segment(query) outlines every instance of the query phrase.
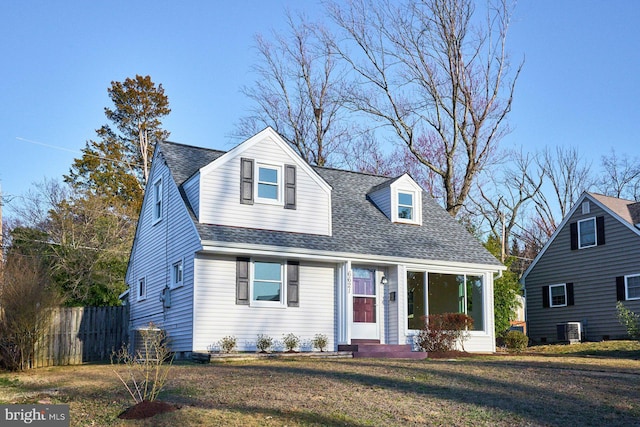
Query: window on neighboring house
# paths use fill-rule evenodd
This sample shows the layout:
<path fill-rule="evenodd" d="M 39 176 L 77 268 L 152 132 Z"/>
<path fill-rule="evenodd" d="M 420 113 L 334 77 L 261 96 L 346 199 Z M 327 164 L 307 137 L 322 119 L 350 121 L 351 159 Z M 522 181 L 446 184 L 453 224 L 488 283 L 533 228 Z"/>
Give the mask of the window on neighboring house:
<path fill-rule="evenodd" d="M 146 278 L 143 277 L 138 280 L 137 299 L 138 300 L 144 300 L 146 297 Z"/>
<path fill-rule="evenodd" d="M 153 217 L 155 223 L 160 220 L 162 216 L 162 206 L 163 198 L 162 185 L 162 181 L 163 180 L 159 179 L 154 182 L 153 187 L 153 199 L 154 203 L 153 208 Z"/>
<path fill-rule="evenodd" d="M 258 164 L 257 173 L 258 178 L 257 183 L 257 200 L 264 202 L 277 203 L 281 201 L 281 168 L 277 166 Z"/>
<path fill-rule="evenodd" d="M 567 305 L 567 301 L 566 286 L 565 284 L 561 284 L 557 285 L 553 285 L 549 286 L 549 295 L 550 307 L 562 307 Z"/>
<path fill-rule="evenodd" d="M 398 218 L 413 221 L 414 219 L 414 197 L 413 193 L 403 192 L 398 192 Z"/>
<path fill-rule="evenodd" d="M 626 298 L 628 300 L 640 299 L 640 275 L 632 275 L 628 276 L 625 276 Z"/>
<path fill-rule="evenodd" d="M 407 304 L 408 321 L 407 325 L 409 329 L 421 329 L 423 325 L 422 316 L 449 313 L 465 313 L 474 320 L 472 330 L 480 331 L 484 330 L 483 285 L 483 277 L 479 275 L 451 274 L 415 272 L 407 272 Z"/>
<path fill-rule="evenodd" d="M 253 264 L 253 273 L 251 287 L 251 305 L 284 305 L 283 270 L 283 264 L 278 262 L 269 262 L 255 261 Z"/>
<path fill-rule="evenodd" d="M 579 247 L 580 249 L 589 247 L 596 246 L 596 218 L 590 218 L 584 220 L 578 221 L 578 231 Z"/>
<path fill-rule="evenodd" d="M 172 287 L 177 287 L 182 286 L 183 282 L 183 261 L 181 260 L 172 265 Z"/>

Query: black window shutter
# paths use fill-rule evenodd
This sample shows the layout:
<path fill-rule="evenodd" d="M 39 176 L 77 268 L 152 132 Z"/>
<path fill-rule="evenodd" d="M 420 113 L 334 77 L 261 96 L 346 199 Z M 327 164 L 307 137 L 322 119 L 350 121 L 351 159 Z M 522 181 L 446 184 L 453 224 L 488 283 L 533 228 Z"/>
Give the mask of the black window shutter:
<path fill-rule="evenodd" d="M 570 224 L 571 244 L 571 250 L 577 250 L 578 248 L 578 226 L 577 222 L 574 222 Z"/>
<path fill-rule="evenodd" d="M 249 264 L 250 260 L 247 258 L 237 258 L 236 264 L 236 304 L 249 305 Z"/>
<path fill-rule="evenodd" d="M 240 186 L 240 204 L 253 204 L 254 200 L 253 195 L 253 189 L 254 161 L 253 159 L 241 158 Z"/>
<path fill-rule="evenodd" d="M 620 276 L 616 277 L 616 287 L 617 301 L 622 301 L 626 300 L 625 280 L 624 276 Z"/>
<path fill-rule="evenodd" d="M 543 308 L 547 308 L 550 307 L 549 296 L 549 286 L 543 286 L 542 289 L 542 294 Z"/>
<path fill-rule="evenodd" d="M 299 263 L 294 261 L 287 261 L 287 305 L 290 307 L 299 307 Z"/>
<path fill-rule="evenodd" d="M 296 209 L 296 167 L 293 165 L 285 165 L 285 184 L 284 188 L 285 194 L 285 198 L 284 209 Z"/>
<path fill-rule="evenodd" d="M 568 307 L 574 305 L 574 284 L 572 283 L 566 283 L 567 303 Z"/>
<path fill-rule="evenodd" d="M 604 220 L 604 216 L 597 216 L 596 219 L 597 241 L 597 246 L 604 245 L 605 243 L 605 237 Z"/>

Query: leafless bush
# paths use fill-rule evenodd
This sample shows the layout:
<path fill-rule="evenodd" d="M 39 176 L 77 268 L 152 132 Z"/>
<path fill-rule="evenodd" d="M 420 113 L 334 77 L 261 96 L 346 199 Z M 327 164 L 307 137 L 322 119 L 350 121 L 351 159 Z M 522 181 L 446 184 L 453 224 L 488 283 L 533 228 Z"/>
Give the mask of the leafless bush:
<path fill-rule="evenodd" d="M 169 372 L 172 366 L 173 358 L 165 331 L 157 328 L 153 323 L 149 323 L 148 328 L 141 330 L 142 347 L 136 351 L 131 352 L 128 346 L 124 346 L 117 352 L 113 353 L 111 362 L 114 367 L 113 371 L 120 380 L 136 404 L 145 401 L 154 401 L 163 389 Z"/>
<path fill-rule="evenodd" d="M 48 275 L 37 258 L 16 254 L 11 254 L 0 268 L 0 335 L 0 367 L 10 370 L 23 370 L 32 367 L 37 344 L 42 338 L 51 321 L 50 309 L 59 305 L 60 300 L 55 290 L 51 287 Z"/>

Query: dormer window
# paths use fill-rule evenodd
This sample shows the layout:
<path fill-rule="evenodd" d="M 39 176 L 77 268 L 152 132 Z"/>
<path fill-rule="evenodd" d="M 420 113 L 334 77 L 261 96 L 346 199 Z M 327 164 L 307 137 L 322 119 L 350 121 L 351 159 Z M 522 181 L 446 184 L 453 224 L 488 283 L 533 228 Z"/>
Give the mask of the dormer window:
<path fill-rule="evenodd" d="M 411 189 L 406 184 L 403 188 L 398 188 L 391 192 L 392 202 L 392 222 L 407 223 L 417 225 L 421 225 L 421 194 L 416 190 Z"/>
<path fill-rule="evenodd" d="M 414 219 L 414 194 L 406 192 L 398 192 L 398 219 L 413 221 Z"/>

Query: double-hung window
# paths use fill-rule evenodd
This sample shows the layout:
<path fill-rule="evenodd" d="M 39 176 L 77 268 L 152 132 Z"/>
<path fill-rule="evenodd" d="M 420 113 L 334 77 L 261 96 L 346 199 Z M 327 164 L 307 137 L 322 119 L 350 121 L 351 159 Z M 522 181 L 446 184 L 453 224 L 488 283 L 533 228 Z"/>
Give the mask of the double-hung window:
<path fill-rule="evenodd" d="M 567 297 L 566 284 L 560 284 L 556 285 L 549 285 L 549 297 L 550 307 L 562 307 L 567 306 Z"/>
<path fill-rule="evenodd" d="M 172 271 L 171 275 L 172 279 L 171 281 L 172 285 L 172 289 L 183 285 L 183 261 L 181 260 L 172 265 Z"/>
<path fill-rule="evenodd" d="M 281 167 L 273 165 L 263 164 L 257 163 L 257 201 L 267 203 L 281 203 L 282 199 L 282 183 L 281 185 L 282 176 Z"/>
<path fill-rule="evenodd" d="M 398 192 L 398 218 L 404 220 L 414 221 L 414 194 L 409 192 Z"/>
<path fill-rule="evenodd" d="M 640 299 L 640 274 L 636 275 L 625 276 L 626 299 L 631 300 Z"/>
<path fill-rule="evenodd" d="M 162 179 L 159 179 L 154 182 L 153 187 L 153 218 L 154 222 L 158 222 L 162 217 L 163 191 L 162 193 Z"/>
<path fill-rule="evenodd" d="M 580 249 L 585 248 L 596 246 L 597 242 L 596 233 L 596 218 L 589 218 L 584 220 L 578 221 L 578 241 Z"/>
<path fill-rule="evenodd" d="M 283 264 L 278 262 L 273 262 L 255 261 L 253 264 L 253 269 L 251 289 L 251 305 L 280 306 L 284 306 L 285 299 L 284 294 L 284 271 Z"/>

